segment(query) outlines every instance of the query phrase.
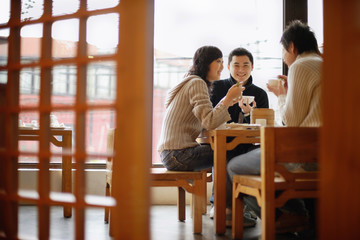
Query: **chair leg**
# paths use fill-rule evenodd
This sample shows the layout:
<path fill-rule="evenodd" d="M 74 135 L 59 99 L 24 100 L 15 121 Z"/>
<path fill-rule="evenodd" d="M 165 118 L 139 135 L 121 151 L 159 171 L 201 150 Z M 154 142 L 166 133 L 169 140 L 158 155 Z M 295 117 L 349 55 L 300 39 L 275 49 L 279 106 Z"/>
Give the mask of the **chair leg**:
<path fill-rule="evenodd" d="M 104 215 L 104 219 L 105 223 L 108 223 L 109 221 L 109 217 L 110 209 L 109 207 L 105 207 Z M 110 196 L 110 187 L 108 183 L 106 183 L 105 194 L 106 197 Z"/>
<path fill-rule="evenodd" d="M 237 187 L 239 184 L 234 182 L 233 185 L 233 191 L 232 204 L 233 202 L 232 211 L 232 238 L 235 239 L 242 239 L 243 237 L 243 210 L 244 207 L 243 200 L 239 195 L 239 191 L 237 191 Z"/>
<path fill-rule="evenodd" d="M 193 205 L 192 204 L 193 212 L 193 233 L 196 234 L 201 234 L 202 230 L 202 216 L 203 198 L 202 194 L 203 190 L 203 184 L 202 180 L 194 180 L 193 185 L 193 187 L 194 191 L 192 195 L 192 199 Z"/>
<path fill-rule="evenodd" d="M 262 219 L 261 217 L 262 223 L 262 240 L 275 240 L 275 202 L 274 193 L 272 196 L 270 193 L 266 195 L 265 191 L 263 191 L 263 195 L 261 199 L 261 213 Z"/>
<path fill-rule="evenodd" d="M 202 195 L 202 214 L 206 214 L 207 210 L 207 170 L 202 170 L 202 177 L 203 183 L 202 192 L 203 190 Z"/>
<path fill-rule="evenodd" d="M 182 187 L 178 187 L 178 197 L 177 201 L 178 213 L 178 220 L 181 221 L 185 221 L 186 217 L 186 206 L 185 191 Z"/>

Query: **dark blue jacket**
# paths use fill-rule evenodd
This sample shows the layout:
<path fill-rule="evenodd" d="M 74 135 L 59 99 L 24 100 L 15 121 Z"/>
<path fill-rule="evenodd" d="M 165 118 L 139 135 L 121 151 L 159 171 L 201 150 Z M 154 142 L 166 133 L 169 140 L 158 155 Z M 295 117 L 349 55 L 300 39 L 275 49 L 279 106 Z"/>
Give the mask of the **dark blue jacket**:
<path fill-rule="evenodd" d="M 252 76 L 251 75 L 246 84 L 244 85 L 245 89 L 243 92 L 243 95 L 248 96 L 255 96 L 256 108 L 269 108 L 269 105 L 267 93 L 261 88 L 253 84 Z M 223 80 L 213 82 L 211 98 L 214 108 L 218 103 L 227 93 L 230 87 L 236 83 L 236 80 L 231 77 L 230 78 Z M 237 103 L 227 109 L 232 119 L 228 122 L 236 122 L 237 124 L 239 118 L 239 114 L 243 114 L 238 104 Z M 250 123 L 250 116 L 244 117 L 244 123 Z"/>

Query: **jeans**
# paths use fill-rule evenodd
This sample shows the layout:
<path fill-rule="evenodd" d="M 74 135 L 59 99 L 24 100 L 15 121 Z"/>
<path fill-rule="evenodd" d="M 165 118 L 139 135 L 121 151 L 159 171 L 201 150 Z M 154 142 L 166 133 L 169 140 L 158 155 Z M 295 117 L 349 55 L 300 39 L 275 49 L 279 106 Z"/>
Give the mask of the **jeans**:
<path fill-rule="evenodd" d="M 258 148 L 259 147 L 252 144 L 239 144 L 236 148 L 232 150 L 227 152 L 226 157 L 227 162 L 229 162 L 229 160 L 234 158 L 236 156 L 240 155 L 240 156 L 245 153 L 254 149 Z M 227 207 L 231 208 L 232 202 L 232 176 L 230 179 L 228 175 L 227 177 L 226 186 L 226 192 L 227 194 L 226 199 L 226 203 Z M 209 200 L 212 203 L 214 203 L 214 187 L 212 190 L 212 195 Z M 227 140 L 227 142 L 231 141 L 233 139 L 229 137 Z M 214 169 L 212 169 L 212 175 L 214 178 Z"/>
<path fill-rule="evenodd" d="M 258 148 L 244 154 L 236 156 L 230 160 L 227 166 L 227 172 L 230 179 L 232 179 L 234 174 L 235 175 L 260 175 L 260 148 Z"/>
<path fill-rule="evenodd" d="M 206 144 L 188 148 L 176 150 L 165 150 L 161 152 L 160 156 L 163 164 L 168 170 L 179 171 L 195 171 L 204 169 L 209 168 L 213 166 L 213 151 L 211 148 L 211 146 Z"/>

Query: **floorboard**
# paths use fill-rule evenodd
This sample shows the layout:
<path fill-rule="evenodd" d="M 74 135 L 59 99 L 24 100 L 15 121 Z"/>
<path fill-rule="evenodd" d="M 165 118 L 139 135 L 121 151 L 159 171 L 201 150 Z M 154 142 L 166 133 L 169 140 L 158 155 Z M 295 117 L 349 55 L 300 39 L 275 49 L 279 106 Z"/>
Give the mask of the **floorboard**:
<path fill-rule="evenodd" d="M 190 216 L 190 209 L 187 205 L 186 214 L 187 219 L 184 223 L 177 220 L 177 207 L 173 205 L 156 205 L 151 207 L 150 211 L 151 223 L 151 240 L 227 240 L 231 239 L 231 228 L 227 228 L 225 235 L 214 235 L 214 221 L 210 219 L 208 215 L 203 215 L 203 231 L 201 235 L 192 233 L 192 220 Z M 100 208 L 91 208 L 86 210 L 85 235 L 87 240 L 107 240 L 112 239 L 108 234 L 108 224 L 104 224 L 104 210 Z M 51 224 L 50 235 L 51 239 L 62 240 L 69 240 L 74 239 L 74 216 L 71 218 L 63 218 L 63 208 L 55 206 L 51 208 Z M 19 235 L 20 239 L 37 239 L 38 224 L 37 221 L 37 208 L 34 206 L 21 206 L 19 209 Z M 257 225 L 252 228 L 246 228 L 244 232 L 244 240 L 256 240 L 260 239 L 261 231 L 261 220 L 258 219 Z M 289 236 L 283 236 L 276 239 L 297 239 Z"/>

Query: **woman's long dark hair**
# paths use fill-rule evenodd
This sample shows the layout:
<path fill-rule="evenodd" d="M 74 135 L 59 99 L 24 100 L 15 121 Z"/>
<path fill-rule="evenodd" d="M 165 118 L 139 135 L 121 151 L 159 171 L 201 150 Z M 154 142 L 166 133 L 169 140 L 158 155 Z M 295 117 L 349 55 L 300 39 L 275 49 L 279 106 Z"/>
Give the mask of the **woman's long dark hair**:
<path fill-rule="evenodd" d="M 193 60 L 193 64 L 188 73 L 188 75 L 196 75 L 200 77 L 207 83 L 208 87 L 211 87 L 211 83 L 206 78 L 209 71 L 209 65 L 215 60 L 223 57 L 221 50 L 219 48 L 212 46 L 204 46 L 197 49 L 197 50 L 194 55 Z"/>

